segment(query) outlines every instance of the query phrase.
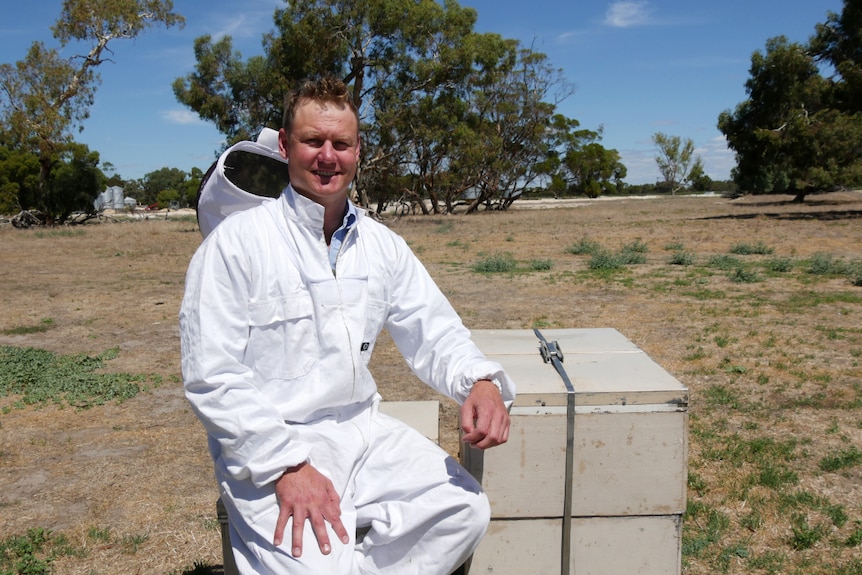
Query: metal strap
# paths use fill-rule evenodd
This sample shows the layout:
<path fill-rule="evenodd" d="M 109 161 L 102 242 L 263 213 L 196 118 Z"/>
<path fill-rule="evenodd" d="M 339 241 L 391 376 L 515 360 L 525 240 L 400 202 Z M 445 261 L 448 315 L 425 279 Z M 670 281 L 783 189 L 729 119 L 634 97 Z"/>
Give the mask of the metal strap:
<path fill-rule="evenodd" d="M 562 524 L 561 559 L 561 575 L 569 575 L 571 570 L 572 556 L 571 544 L 573 485 L 575 405 L 575 392 L 574 387 L 562 364 L 564 357 L 557 341 L 548 342 L 538 329 L 534 328 L 534 333 L 540 341 L 540 353 L 544 362 L 552 364 L 566 386 L 567 392 L 567 426 L 565 470 L 564 498 Z"/>

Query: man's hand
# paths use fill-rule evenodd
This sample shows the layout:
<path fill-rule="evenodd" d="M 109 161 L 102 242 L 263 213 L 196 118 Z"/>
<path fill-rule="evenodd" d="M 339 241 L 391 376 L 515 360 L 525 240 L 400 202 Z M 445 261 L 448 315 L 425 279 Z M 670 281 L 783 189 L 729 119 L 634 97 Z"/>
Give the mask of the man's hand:
<path fill-rule="evenodd" d="M 288 469 L 275 483 L 275 490 L 279 507 L 279 511 L 273 543 L 277 546 L 281 545 L 288 518 L 293 517 L 292 534 L 292 553 L 294 557 L 300 557 L 302 553 L 302 541 L 303 531 L 306 520 L 310 522 L 322 554 L 327 555 L 332 551 L 326 527 L 327 522 L 332 525 L 334 531 L 344 544 L 349 544 L 349 537 L 340 517 L 340 499 L 330 480 L 308 463 L 304 463 Z"/>
<path fill-rule="evenodd" d="M 484 449 L 496 446 L 506 442 L 509 434 L 509 415 L 498 388 L 489 380 L 479 380 L 474 384 L 469 395 L 461 408 L 461 426 L 464 433 L 462 440 L 475 447 Z"/>

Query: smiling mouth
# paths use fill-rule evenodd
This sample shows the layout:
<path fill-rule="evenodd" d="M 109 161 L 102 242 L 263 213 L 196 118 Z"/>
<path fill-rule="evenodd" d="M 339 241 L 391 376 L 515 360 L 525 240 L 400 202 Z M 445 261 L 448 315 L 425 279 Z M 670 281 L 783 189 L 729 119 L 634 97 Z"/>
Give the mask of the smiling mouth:
<path fill-rule="evenodd" d="M 333 177 L 340 174 L 336 171 L 318 170 L 315 172 L 317 176 L 324 177 Z"/>

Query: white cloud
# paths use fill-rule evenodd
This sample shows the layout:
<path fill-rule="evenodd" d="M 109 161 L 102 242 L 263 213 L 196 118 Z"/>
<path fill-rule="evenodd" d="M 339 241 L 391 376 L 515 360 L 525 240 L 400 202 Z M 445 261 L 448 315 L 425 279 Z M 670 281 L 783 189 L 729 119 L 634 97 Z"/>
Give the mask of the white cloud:
<path fill-rule="evenodd" d="M 605 24 L 614 27 L 629 27 L 647 24 L 649 21 L 652 9 L 647 1 L 637 1 L 623 0 L 612 3 L 607 10 L 605 18 Z"/>
<path fill-rule="evenodd" d="M 175 110 L 166 110 L 161 112 L 161 117 L 169 122 L 173 124 L 186 125 L 201 123 L 203 122 L 197 114 L 189 110 L 173 109 Z"/>
<path fill-rule="evenodd" d="M 700 155 L 703 161 L 705 171 L 711 178 L 719 180 L 725 180 L 730 178 L 730 171 L 736 165 L 735 154 L 727 146 L 726 138 L 722 135 L 710 139 L 704 146 L 696 148 L 696 154 Z"/>

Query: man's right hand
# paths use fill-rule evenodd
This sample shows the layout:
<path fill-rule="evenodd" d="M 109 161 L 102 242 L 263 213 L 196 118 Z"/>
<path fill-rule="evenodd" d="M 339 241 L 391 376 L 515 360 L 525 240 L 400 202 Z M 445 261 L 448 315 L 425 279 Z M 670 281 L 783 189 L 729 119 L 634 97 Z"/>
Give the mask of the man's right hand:
<path fill-rule="evenodd" d="M 292 532 L 292 555 L 299 558 L 302 553 L 302 537 L 306 519 L 310 522 L 322 554 L 327 555 L 332 551 L 325 523 L 330 524 L 337 535 L 344 544 L 348 544 L 350 539 L 340 517 L 340 499 L 330 480 L 308 463 L 303 463 L 287 470 L 275 483 L 275 491 L 279 507 L 279 512 L 273 542 L 275 546 L 280 546 L 283 540 L 284 531 L 289 518 L 293 517 Z"/>

